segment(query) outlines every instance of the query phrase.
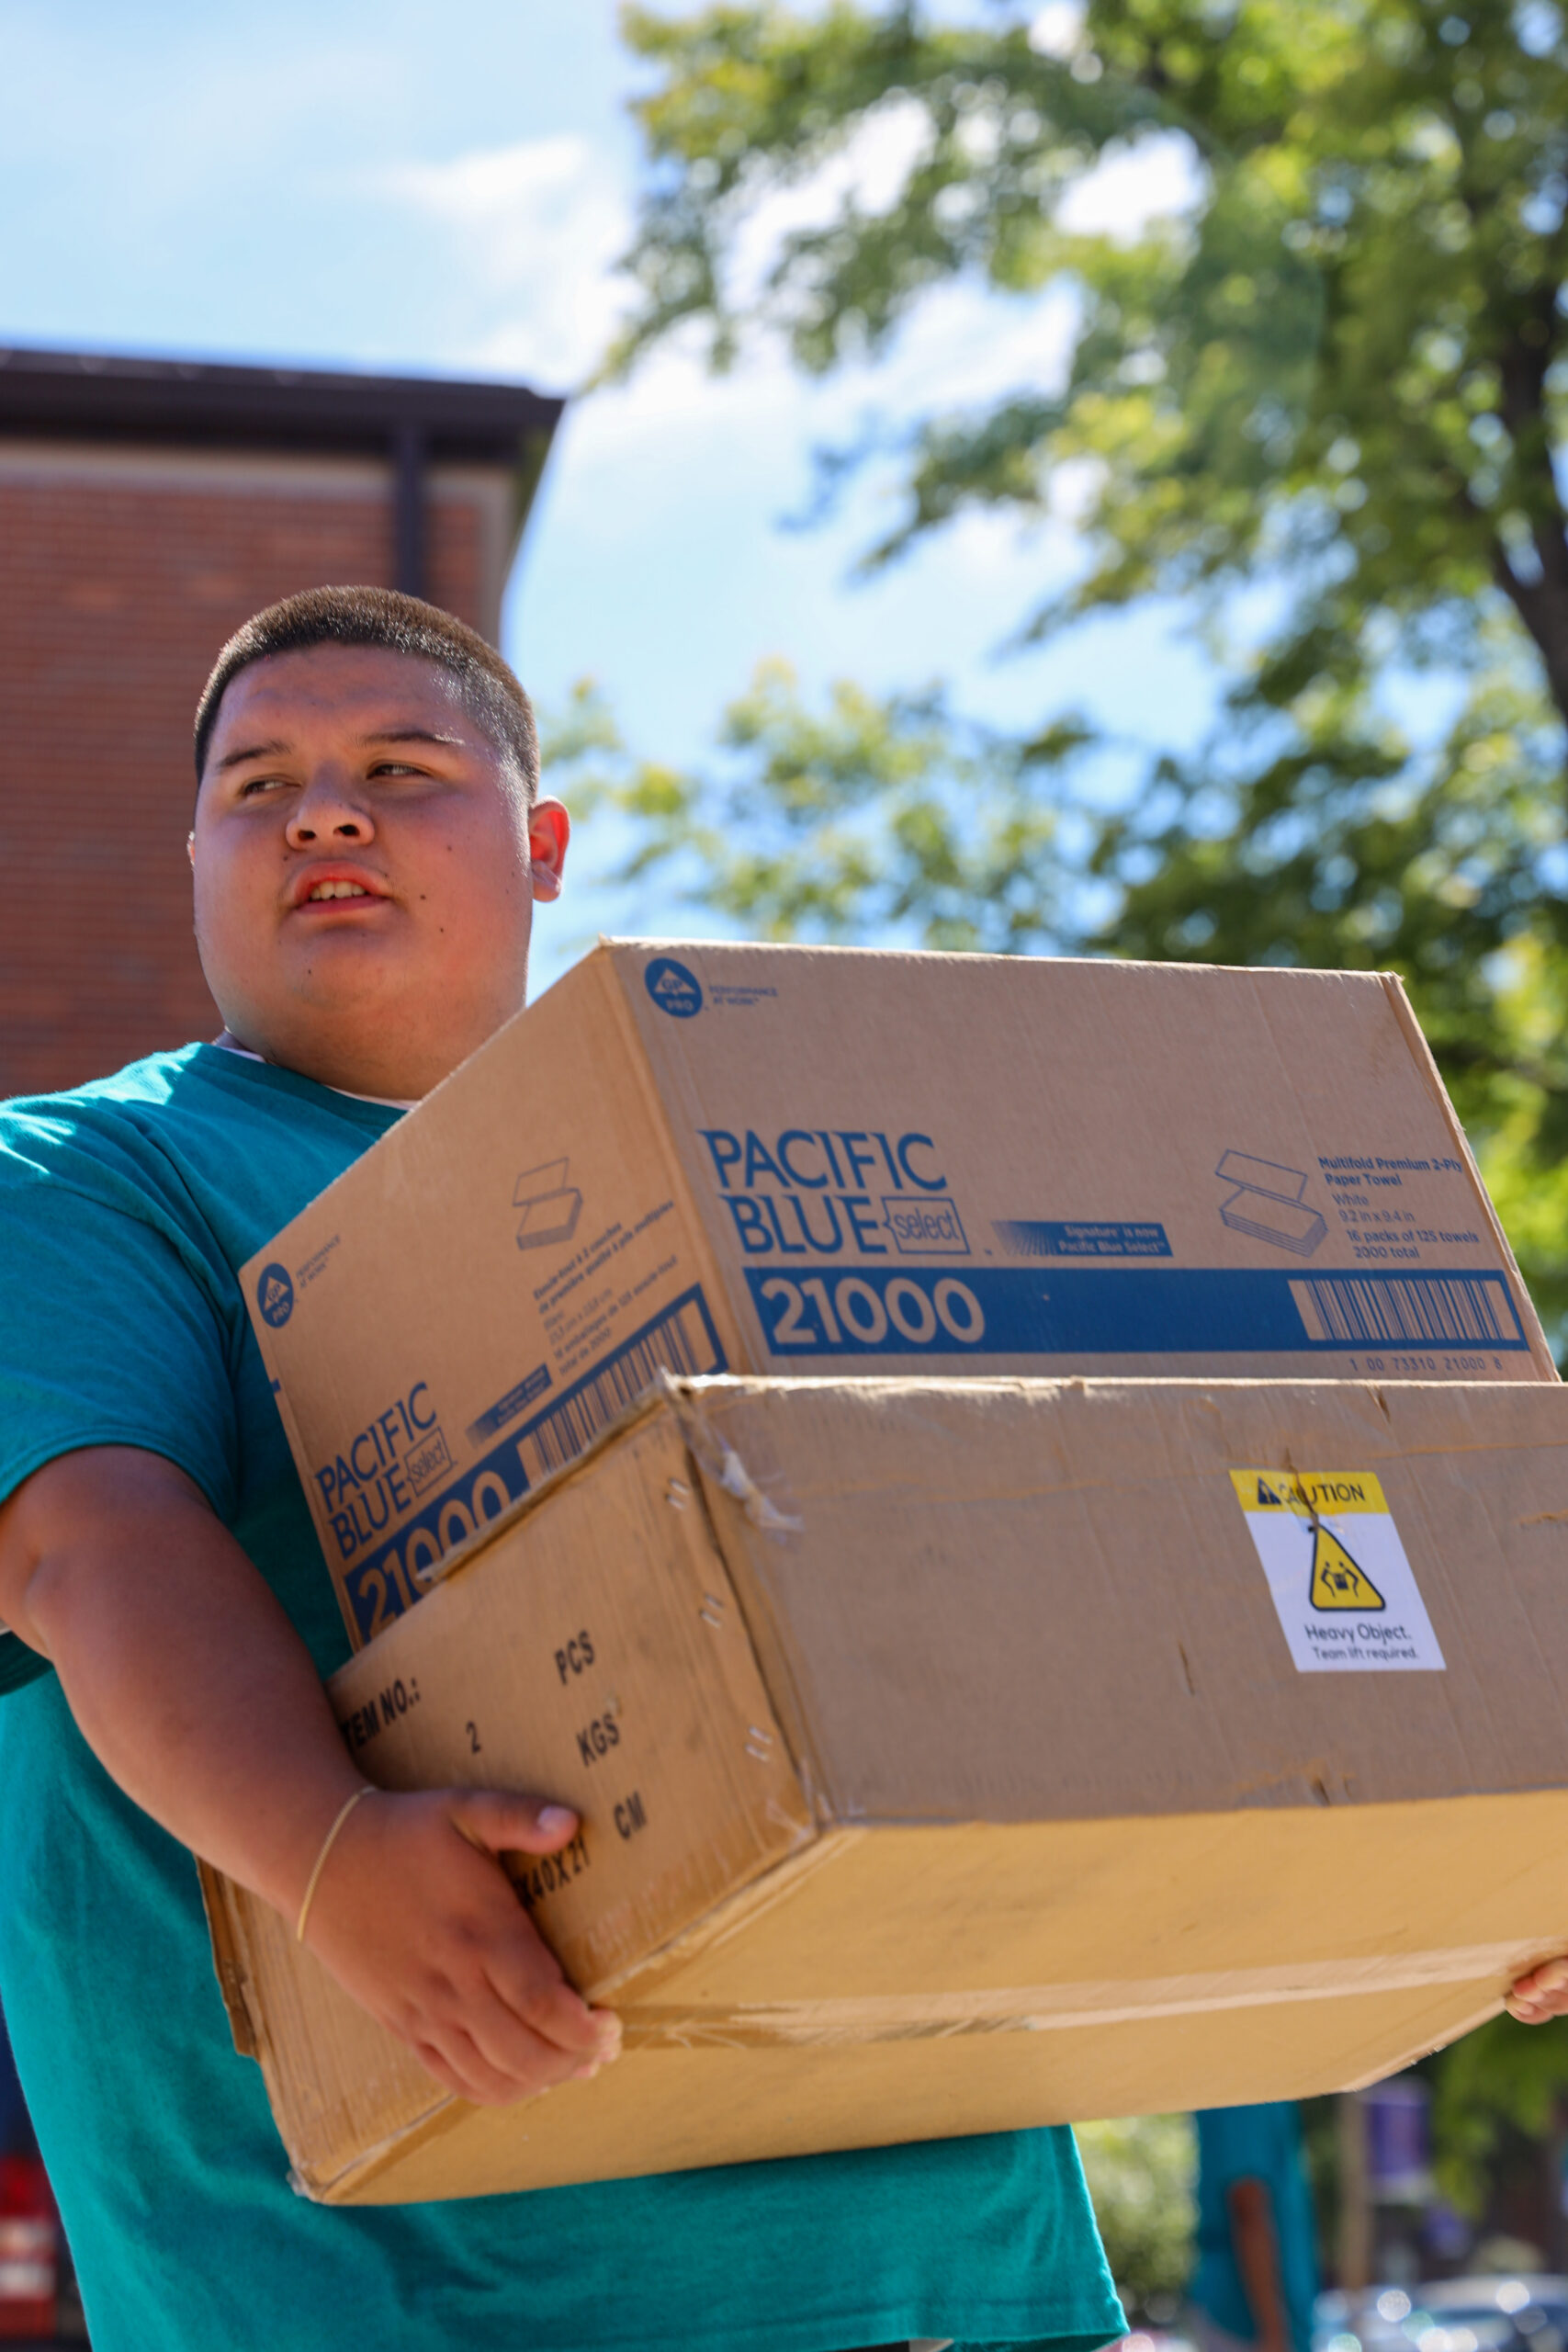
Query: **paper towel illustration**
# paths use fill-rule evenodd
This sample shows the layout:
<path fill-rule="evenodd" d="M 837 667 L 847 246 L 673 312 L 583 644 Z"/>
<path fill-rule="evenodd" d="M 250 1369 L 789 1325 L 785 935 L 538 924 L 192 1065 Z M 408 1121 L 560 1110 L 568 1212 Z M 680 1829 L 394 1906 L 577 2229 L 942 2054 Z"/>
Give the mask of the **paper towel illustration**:
<path fill-rule="evenodd" d="M 1313 1254 L 1327 1231 L 1324 1217 L 1303 1200 L 1309 1173 L 1228 1148 L 1218 1162 L 1215 1173 L 1234 1188 L 1219 1208 L 1222 1221 L 1229 1227 L 1304 1257 Z"/>
<path fill-rule="evenodd" d="M 520 1250 L 566 1242 L 573 1234 L 583 1204 L 581 1191 L 567 1184 L 569 1159 L 563 1158 L 518 1175 L 512 1204 L 524 1211 L 514 1237 Z"/>

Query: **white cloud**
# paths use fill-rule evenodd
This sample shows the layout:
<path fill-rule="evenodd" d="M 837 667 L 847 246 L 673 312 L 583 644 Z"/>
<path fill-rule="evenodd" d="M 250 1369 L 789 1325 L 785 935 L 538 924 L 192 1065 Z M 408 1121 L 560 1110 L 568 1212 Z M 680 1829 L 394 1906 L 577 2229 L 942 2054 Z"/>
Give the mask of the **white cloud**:
<path fill-rule="evenodd" d="M 463 154 L 446 162 L 403 164 L 380 176 L 379 187 L 451 234 L 450 266 L 473 316 L 473 336 L 464 357 L 468 364 L 517 371 L 551 385 L 579 383 L 600 357 L 626 300 L 613 276 L 614 265 L 630 239 L 632 218 L 629 198 L 601 153 L 582 136 L 560 134 Z"/>
<path fill-rule="evenodd" d="M 583 137 L 565 133 L 470 153 L 442 162 L 404 164 L 377 175 L 378 194 L 415 211 L 439 237 L 453 324 L 446 339 L 448 364 L 524 375 L 551 386 L 582 383 L 603 355 L 631 297 L 614 267 L 633 236 L 633 200 L 623 167 Z M 996 297 L 961 281 L 927 294 L 878 363 L 846 365 L 822 384 L 802 383 L 775 343 L 759 337 L 734 376 L 714 385 L 700 364 L 700 330 L 645 361 L 626 392 L 596 394 L 592 406 L 617 411 L 611 435 L 651 443 L 682 416 L 700 425 L 743 403 L 758 429 L 763 411 L 806 437 L 831 437 L 872 405 L 884 414 L 963 405 L 1022 383 L 1040 388 L 1059 380 L 1072 334 L 1073 299 L 1065 290 L 1022 300 Z M 743 301 L 754 295 L 787 234 L 830 221 L 847 197 L 872 213 L 890 205 L 929 131 L 915 104 L 897 99 L 875 110 L 841 153 L 799 184 L 770 192 L 742 223 L 735 261 L 735 294 Z M 1149 219 L 1189 204 L 1198 183 L 1188 143 L 1173 134 L 1147 139 L 1107 159 L 1073 191 L 1064 209 L 1072 230 L 1132 235 Z"/>
<path fill-rule="evenodd" d="M 1070 233 L 1104 235 L 1129 241 L 1140 235 L 1153 220 L 1186 211 L 1199 199 L 1202 186 L 1201 171 L 1192 142 L 1182 133 L 1173 131 L 1149 135 L 1127 145 L 1108 150 L 1102 161 L 1070 189 L 1058 209 L 1057 220 Z"/>
<path fill-rule="evenodd" d="M 880 361 L 854 360 L 819 379 L 801 376 L 776 337 L 756 336 L 730 374 L 715 379 L 704 364 L 705 334 L 695 326 L 656 349 L 625 385 L 606 387 L 570 408 L 551 476 L 552 532 L 578 562 L 613 563 L 654 539 L 673 560 L 723 512 L 741 532 L 760 532 L 803 504 L 810 486 L 809 448 L 853 441 L 868 415 L 893 420 L 964 411 L 1019 389 L 1047 392 L 1061 381 L 1076 327 L 1077 298 L 1066 285 L 1026 299 L 1000 297 L 966 279 L 935 288 L 917 304 Z M 400 167 L 378 178 L 379 192 L 415 210 L 435 235 L 454 319 L 446 362 L 565 387 L 585 380 L 603 354 L 629 297 L 614 266 L 632 238 L 633 207 L 626 169 L 584 139 L 562 134 Z M 786 233 L 831 219 L 847 193 L 869 211 L 890 203 L 927 133 L 919 110 L 900 101 L 879 109 L 844 153 L 800 185 L 770 195 L 746 228 L 740 272 L 754 290 Z M 1147 219 L 1190 200 L 1196 178 L 1183 141 L 1153 137 L 1104 163 L 1072 198 L 1072 227 L 1130 234 Z M 1026 558 L 1016 520 L 976 515 L 943 537 L 948 581 L 1035 573 L 1049 542 L 1059 562 L 1058 524 L 1025 526 Z M 829 537 L 835 572 L 893 521 L 891 476 L 874 467 Z"/>
<path fill-rule="evenodd" d="M 729 374 L 715 378 L 702 363 L 699 337 L 679 338 L 651 355 L 626 385 L 605 388 L 570 412 L 553 495 L 589 539 L 623 541 L 656 525 L 680 538 L 694 502 L 739 500 L 759 527 L 804 505 L 810 485 L 809 449 L 855 440 L 868 414 L 893 420 L 962 411 L 1014 390 L 1048 390 L 1060 382 L 1070 349 L 1077 303 L 1066 288 L 1026 300 L 1004 300 L 962 283 L 936 289 L 918 307 L 884 362 L 852 364 L 821 379 L 801 377 L 776 342 L 759 338 Z M 879 468 L 853 500 L 854 518 L 836 560 L 844 563 L 892 520 L 878 495 Z M 603 486 L 613 478 L 615 494 L 606 500 Z"/>
<path fill-rule="evenodd" d="M 1065 61 L 1074 54 L 1081 39 L 1086 11 L 1081 0 L 1046 0 L 1046 4 L 1039 8 L 1029 26 L 1029 44 L 1035 51 Z"/>

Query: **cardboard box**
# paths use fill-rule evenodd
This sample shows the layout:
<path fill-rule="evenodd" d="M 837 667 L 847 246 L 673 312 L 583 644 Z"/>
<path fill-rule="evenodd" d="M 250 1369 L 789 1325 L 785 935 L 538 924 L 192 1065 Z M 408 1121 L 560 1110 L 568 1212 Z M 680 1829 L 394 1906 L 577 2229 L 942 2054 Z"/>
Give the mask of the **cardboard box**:
<path fill-rule="evenodd" d="M 668 1384 L 341 1670 L 331 1695 L 358 1763 L 389 1788 L 484 1782 L 545 1792 L 581 1809 L 580 1839 L 558 1860 L 519 1864 L 522 1894 L 575 1984 L 624 2016 L 627 2052 L 598 2079 L 503 2111 L 454 2101 L 343 1995 L 270 1910 L 209 1878 L 219 1969 L 241 2044 L 257 2055 L 299 2186 L 332 2202 L 419 2199 L 1097 2116 L 1310 2095 L 1382 2076 L 1488 2016 L 1517 1973 L 1568 1944 L 1568 1399 L 1560 1385 L 862 1382 Z"/>
<path fill-rule="evenodd" d="M 1398 980 L 1377 976 L 754 946 L 604 944 L 501 1033 L 290 1225 L 244 1271 L 246 1296 L 354 1643 L 363 1643 L 421 1595 L 444 1555 L 580 1451 L 656 1372 L 1332 1375 L 1524 1380 L 1556 1377 L 1538 1323 Z"/>

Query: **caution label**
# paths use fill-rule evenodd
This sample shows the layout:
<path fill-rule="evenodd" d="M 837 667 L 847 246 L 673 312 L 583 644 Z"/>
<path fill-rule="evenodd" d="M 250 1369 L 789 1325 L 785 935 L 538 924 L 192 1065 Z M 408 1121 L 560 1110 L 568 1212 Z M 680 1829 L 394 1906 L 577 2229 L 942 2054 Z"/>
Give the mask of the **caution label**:
<path fill-rule="evenodd" d="M 1250 1469 L 1231 1471 L 1232 1482 L 1248 1526 L 1294 1663 L 1300 1671 L 1444 1670 L 1444 1660 L 1380 1481 L 1368 1472 L 1298 1472 Z"/>

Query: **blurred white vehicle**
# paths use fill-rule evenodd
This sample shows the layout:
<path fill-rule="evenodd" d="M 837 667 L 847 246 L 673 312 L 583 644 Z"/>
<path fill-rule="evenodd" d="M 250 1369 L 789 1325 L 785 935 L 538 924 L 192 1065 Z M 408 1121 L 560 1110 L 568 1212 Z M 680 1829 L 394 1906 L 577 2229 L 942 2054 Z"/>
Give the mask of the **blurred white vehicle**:
<path fill-rule="evenodd" d="M 1517 2276 L 1464 2278 L 1412 2286 L 1373 2288 L 1361 2297 L 1331 2291 L 1317 2298 L 1313 2352 L 1568 2352 L 1568 2278 L 1524 2273 Z"/>

